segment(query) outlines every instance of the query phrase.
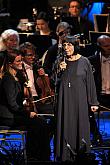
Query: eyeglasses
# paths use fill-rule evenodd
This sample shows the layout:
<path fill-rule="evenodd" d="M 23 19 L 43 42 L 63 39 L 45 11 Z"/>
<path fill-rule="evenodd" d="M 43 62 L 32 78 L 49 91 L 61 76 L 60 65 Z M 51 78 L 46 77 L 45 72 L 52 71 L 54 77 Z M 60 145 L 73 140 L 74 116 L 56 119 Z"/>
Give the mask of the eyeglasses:
<path fill-rule="evenodd" d="M 26 53 L 26 56 L 31 57 L 35 57 L 32 53 L 28 53 L 27 55 Z"/>
<path fill-rule="evenodd" d="M 28 54 L 25 55 L 27 56 L 33 56 L 33 54 L 32 53 L 28 53 Z"/>
<path fill-rule="evenodd" d="M 65 35 L 70 33 L 70 29 L 69 28 L 65 30 L 58 33 L 60 34 L 57 35 L 61 36 L 65 34 Z"/>
<path fill-rule="evenodd" d="M 21 60 L 17 60 L 14 62 L 22 62 L 22 58 Z"/>
<path fill-rule="evenodd" d="M 70 6 L 70 8 L 74 8 L 79 9 L 81 8 L 78 6 Z"/>

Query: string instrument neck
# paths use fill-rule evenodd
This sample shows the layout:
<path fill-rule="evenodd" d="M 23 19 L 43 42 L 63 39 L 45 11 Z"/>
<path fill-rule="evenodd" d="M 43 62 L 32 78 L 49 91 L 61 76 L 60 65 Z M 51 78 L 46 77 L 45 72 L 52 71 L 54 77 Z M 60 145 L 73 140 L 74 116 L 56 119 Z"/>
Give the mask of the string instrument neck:
<path fill-rule="evenodd" d="M 42 91 L 41 95 L 42 103 L 44 103 L 48 100 L 42 98 L 48 98 L 48 96 L 53 96 L 54 93 L 50 86 L 50 80 L 48 76 L 49 75 L 44 74 L 44 75 L 39 76 L 37 80 L 37 83 L 39 87 Z M 53 101 L 50 97 L 49 100 L 49 102 L 52 102 Z"/>
<path fill-rule="evenodd" d="M 35 102 L 34 104 L 34 99 L 32 94 L 31 87 L 28 86 L 28 82 L 29 82 L 28 76 L 25 68 L 23 64 L 23 73 L 25 78 L 24 89 L 24 95 L 26 102 L 26 109 L 30 111 L 33 111 L 37 112 Z"/>

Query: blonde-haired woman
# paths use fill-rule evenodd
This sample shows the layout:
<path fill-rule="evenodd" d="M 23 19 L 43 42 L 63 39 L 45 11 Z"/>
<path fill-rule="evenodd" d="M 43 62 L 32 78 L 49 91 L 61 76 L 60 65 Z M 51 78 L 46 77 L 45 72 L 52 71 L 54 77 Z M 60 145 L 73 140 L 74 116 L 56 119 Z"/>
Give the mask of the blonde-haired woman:
<path fill-rule="evenodd" d="M 2 77 L 3 72 L 6 59 L 7 55 L 11 53 L 13 49 L 15 49 L 19 47 L 19 36 L 18 32 L 12 29 L 8 29 L 4 31 L 3 31 L 1 35 L 0 36 L 0 77 Z"/>

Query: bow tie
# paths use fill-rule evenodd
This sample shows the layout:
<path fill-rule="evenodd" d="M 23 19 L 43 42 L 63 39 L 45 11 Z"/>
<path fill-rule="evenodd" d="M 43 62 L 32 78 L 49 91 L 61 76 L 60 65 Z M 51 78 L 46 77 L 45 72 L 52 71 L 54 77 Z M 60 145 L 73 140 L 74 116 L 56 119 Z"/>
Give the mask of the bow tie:
<path fill-rule="evenodd" d="M 32 66 L 26 65 L 25 67 L 26 71 L 28 69 L 32 70 L 33 69 Z"/>
<path fill-rule="evenodd" d="M 103 60 L 104 64 L 106 62 L 110 62 L 110 56 L 107 58 L 104 57 Z"/>

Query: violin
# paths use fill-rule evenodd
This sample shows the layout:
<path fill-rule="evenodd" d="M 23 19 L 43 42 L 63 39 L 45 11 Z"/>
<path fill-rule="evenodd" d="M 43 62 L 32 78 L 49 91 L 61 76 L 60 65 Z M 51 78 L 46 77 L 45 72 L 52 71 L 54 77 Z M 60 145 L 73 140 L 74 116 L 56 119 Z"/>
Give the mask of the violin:
<path fill-rule="evenodd" d="M 29 111 L 33 112 L 37 112 L 35 102 L 34 104 L 34 100 L 32 94 L 31 88 L 27 85 L 28 81 L 28 78 L 27 73 L 23 64 L 21 65 L 23 65 L 23 69 L 22 72 L 25 80 L 24 81 L 24 98 L 25 96 L 24 104 L 24 108 Z"/>
<path fill-rule="evenodd" d="M 39 68 L 41 69 L 38 69 L 39 77 L 37 79 L 37 83 L 42 92 L 41 91 L 41 95 L 40 99 L 42 103 L 48 103 L 46 102 L 50 103 L 53 102 L 54 91 L 51 89 L 50 84 L 50 80 L 47 74 L 46 75 L 43 69 L 44 68 Z"/>

